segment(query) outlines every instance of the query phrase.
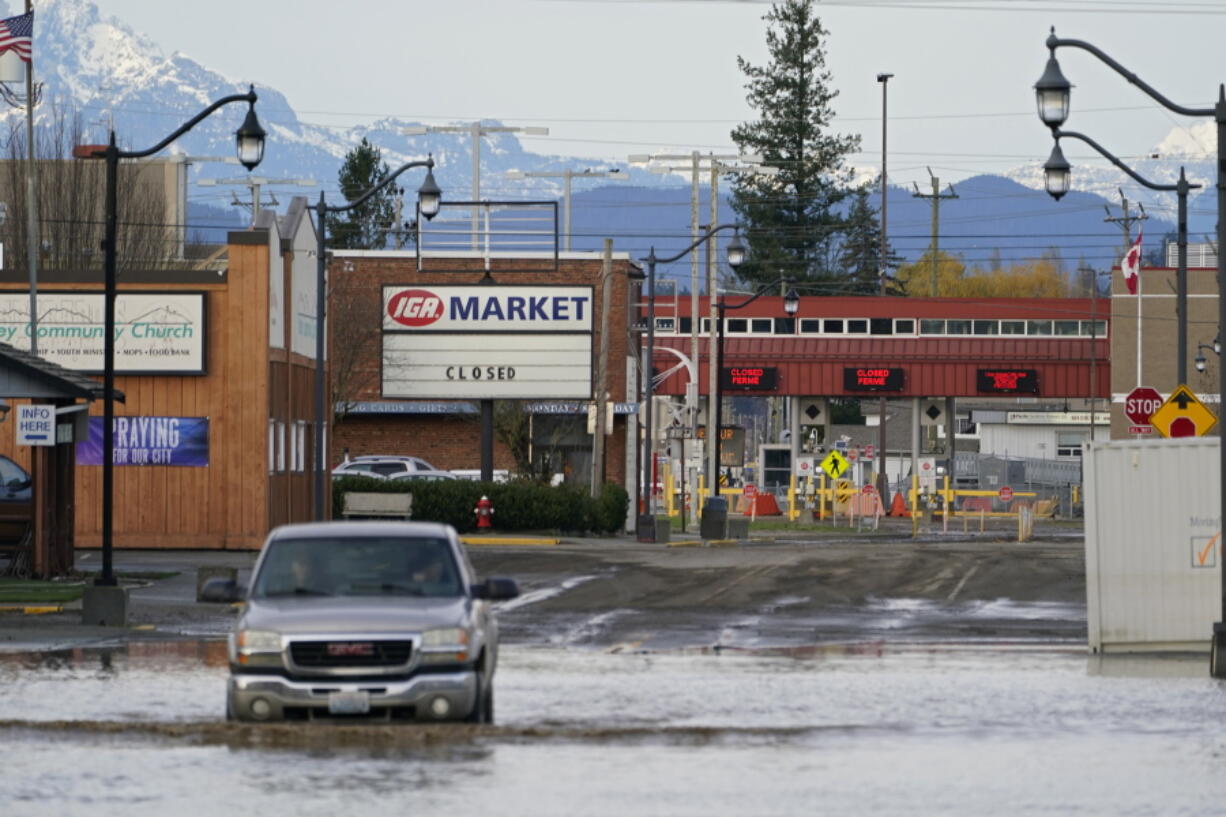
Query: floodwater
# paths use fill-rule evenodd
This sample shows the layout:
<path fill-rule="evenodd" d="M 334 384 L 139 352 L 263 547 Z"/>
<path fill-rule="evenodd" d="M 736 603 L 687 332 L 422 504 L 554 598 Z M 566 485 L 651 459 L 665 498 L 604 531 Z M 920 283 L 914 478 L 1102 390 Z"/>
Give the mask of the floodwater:
<path fill-rule="evenodd" d="M 6 747 L 0 785 L 0 814 L 10 817 L 275 813 L 317 815 L 498 813 L 508 815 L 837 815 L 1134 814 L 1219 815 L 1226 789 L 1221 769 L 1226 751 L 1226 686 L 1207 677 L 1207 657 L 1094 658 L 1069 645 L 976 643 L 912 644 L 871 641 L 784 652 L 751 648 L 659 651 L 504 645 L 497 687 L 498 727 L 240 726 L 221 722 L 225 651 L 216 641 L 185 641 L 49 653 L 0 653 L 0 739 Z"/>

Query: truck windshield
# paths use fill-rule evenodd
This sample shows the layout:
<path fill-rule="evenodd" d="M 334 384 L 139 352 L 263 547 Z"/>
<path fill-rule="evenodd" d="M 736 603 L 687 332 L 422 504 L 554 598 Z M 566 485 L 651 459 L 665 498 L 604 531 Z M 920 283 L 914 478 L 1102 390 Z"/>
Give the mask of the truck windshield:
<path fill-rule="evenodd" d="M 373 537 L 279 539 L 272 542 L 252 586 L 252 597 L 365 596 L 382 595 L 424 596 L 459 596 L 463 592 L 459 572 L 447 541 L 442 539 L 381 537 Z"/>

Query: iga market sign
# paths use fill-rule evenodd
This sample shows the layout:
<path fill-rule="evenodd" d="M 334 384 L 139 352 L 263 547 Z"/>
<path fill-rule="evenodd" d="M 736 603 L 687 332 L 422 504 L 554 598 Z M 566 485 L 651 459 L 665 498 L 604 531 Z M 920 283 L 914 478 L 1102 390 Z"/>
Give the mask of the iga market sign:
<path fill-rule="evenodd" d="M 209 465 L 208 434 L 209 418 L 139 416 L 135 417 L 114 417 L 113 422 L 114 466 L 144 466 L 149 465 L 202 467 Z M 76 444 L 76 460 L 78 465 L 101 465 L 103 461 L 103 417 L 90 417 L 89 422 L 88 438 Z"/>
<path fill-rule="evenodd" d="M 439 399 L 590 399 L 592 392 L 593 288 L 582 286 L 442 286 L 420 285 L 383 287 L 382 388 L 384 397 Z"/>
<path fill-rule="evenodd" d="M 115 301 L 115 371 L 119 374 L 203 374 L 205 370 L 205 294 L 201 292 L 146 293 L 120 292 Z M 39 355 L 70 370 L 89 373 L 102 373 L 104 368 L 104 296 L 91 292 L 40 292 L 37 298 L 39 317 L 37 324 Z M 0 294 L 0 341 L 26 351 L 30 348 L 29 294 L 9 292 Z"/>

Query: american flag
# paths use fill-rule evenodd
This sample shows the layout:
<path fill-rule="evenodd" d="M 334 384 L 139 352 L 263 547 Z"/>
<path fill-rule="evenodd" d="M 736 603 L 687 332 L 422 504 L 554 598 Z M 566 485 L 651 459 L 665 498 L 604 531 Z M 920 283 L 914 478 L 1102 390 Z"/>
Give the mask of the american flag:
<path fill-rule="evenodd" d="M 26 14 L 5 19 L 0 21 L 0 54 L 13 49 L 24 62 L 31 63 L 32 51 L 33 11 Z"/>

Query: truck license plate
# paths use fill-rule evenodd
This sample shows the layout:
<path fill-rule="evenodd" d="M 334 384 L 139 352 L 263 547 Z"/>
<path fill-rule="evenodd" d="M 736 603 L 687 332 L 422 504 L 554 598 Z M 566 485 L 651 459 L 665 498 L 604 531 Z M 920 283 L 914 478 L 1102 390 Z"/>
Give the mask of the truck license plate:
<path fill-rule="evenodd" d="M 354 691 L 339 691 L 329 693 L 329 713 L 337 715 L 359 715 L 369 713 L 370 707 L 369 693 L 361 690 Z"/>

